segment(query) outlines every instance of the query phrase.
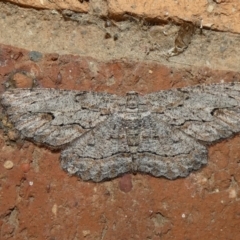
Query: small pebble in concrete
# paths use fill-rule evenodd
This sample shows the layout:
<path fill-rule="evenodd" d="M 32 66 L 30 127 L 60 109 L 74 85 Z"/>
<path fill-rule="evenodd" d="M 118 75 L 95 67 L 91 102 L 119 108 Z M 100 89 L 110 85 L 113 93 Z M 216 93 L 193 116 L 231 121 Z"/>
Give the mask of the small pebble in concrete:
<path fill-rule="evenodd" d="M 233 188 L 229 190 L 229 198 L 236 198 L 237 196 L 237 194 L 236 189 Z"/>
<path fill-rule="evenodd" d="M 213 5 L 209 5 L 207 9 L 207 10 L 210 14 L 214 9 L 214 6 Z"/>
<path fill-rule="evenodd" d="M 27 172 L 28 172 L 30 168 L 30 164 L 28 163 L 23 163 L 21 166 L 22 171 L 26 173 Z"/>
<path fill-rule="evenodd" d="M 29 57 L 31 61 L 37 62 L 41 60 L 43 56 L 42 53 L 36 51 L 32 51 L 30 52 L 29 53 Z"/>
<path fill-rule="evenodd" d="M 57 211 L 58 207 L 57 204 L 54 204 L 52 208 L 52 213 L 56 216 L 57 215 Z"/>
<path fill-rule="evenodd" d="M 83 230 L 82 233 L 84 237 L 88 236 L 90 233 L 90 231 L 88 230 Z"/>
<path fill-rule="evenodd" d="M 13 167 L 13 162 L 9 160 L 8 160 L 4 162 L 4 168 L 8 169 L 12 169 Z"/>

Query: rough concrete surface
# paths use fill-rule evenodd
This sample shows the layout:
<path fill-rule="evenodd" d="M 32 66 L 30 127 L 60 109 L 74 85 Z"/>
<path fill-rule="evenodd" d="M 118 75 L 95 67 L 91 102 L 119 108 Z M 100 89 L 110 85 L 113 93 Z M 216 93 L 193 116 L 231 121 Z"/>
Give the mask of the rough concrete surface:
<path fill-rule="evenodd" d="M 6 4 L 0 1 L 0 24 L 1 28 L 0 37 L 0 42 L 28 49 L 46 53 L 73 54 L 78 54 L 82 56 L 89 56 L 103 60 L 123 59 L 124 58 L 131 59 L 135 61 L 153 61 L 162 63 L 171 66 L 180 65 L 180 67 L 191 66 L 204 66 L 216 69 L 235 70 L 239 70 L 240 54 L 239 42 L 240 38 L 237 33 L 215 31 L 206 29 L 200 29 L 199 22 L 194 22 L 195 31 L 188 38 L 187 50 L 177 56 L 172 57 L 167 61 L 166 56 L 171 49 L 175 46 L 175 39 L 179 35 L 180 42 L 185 40 L 188 35 L 186 31 L 178 35 L 183 22 L 178 25 L 170 20 L 166 23 L 146 21 L 143 19 L 134 17 L 129 14 L 125 14 L 123 20 L 116 20 L 105 17 L 100 17 L 94 14 L 86 14 L 76 13 L 69 10 L 60 11 L 52 10 L 39 10 L 20 8 L 14 5 Z"/>
<path fill-rule="evenodd" d="M 186 1 L 168 1 L 169 20 L 155 9 L 144 7 L 144 1 L 140 1 L 134 14 L 123 15 L 133 7 L 132 1 L 99 1 L 83 1 L 84 9 L 77 10 L 74 5 L 82 1 L 65 1 L 66 7 L 61 5 L 63 1 L 41 1 L 43 7 L 34 5 L 38 1 L 10 1 L 38 9 L 26 8 L 0 1 L 0 91 L 10 87 L 48 87 L 66 89 L 102 91 L 123 95 L 127 92 L 133 90 L 143 94 L 160 90 L 206 83 L 239 81 L 240 52 L 239 37 L 239 15 L 238 4 L 229 13 L 230 18 L 225 18 L 226 14 L 208 14 L 209 19 L 220 24 L 211 29 L 197 27 L 192 36 L 180 30 L 184 13 L 188 14 L 187 21 L 194 21 L 195 13 L 201 12 L 204 6 L 214 5 L 215 8 L 228 10 L 228 6 L 233 6 L 235 1 L 197 1 L 203 4 L 190 4 Z M 113 240 L 136 239 L 211 239 L 234 240 L 240 238 L 240 203 L 239 193 L 240 171 L 240 137 L 236 136 L 209 147 L 208 165 L 186 178 L 173 181 L 141 174 L 128 174 L 112 180 L 99 183 L 85 182 L 76 177 L 71 177 L 60 168 L 59 153 L 27 141 L 22 141 L 8 122 L 5 116 L 1 113 L 0 132 L 0 239 L 50 239 L 95 239 Z M 175 56 L 169 58 L 168 54 L 170 49 L 178 46 L 179 42 L 183 44 L 183 48 L 177 51 Z M 143 22 L 142 16 L 151 19 L 157 14 L 157 21 Z M 93 6 L 98 3 L 99 15 Z M 106 12 L 112 12 L 107 18 L 103 17 Z M 227 25 L 222 19 L 229 20 Z M 159 8 L 166 6 L 159 3 Z M 44 4 L 50 2 L 52 7 Z M 206 10 L 199 15 L 207 14 Z M 49 7 L 53 10 L 43 10 Z M 77 12 L 73 12 L 65 9 L 71 9 Z"/>

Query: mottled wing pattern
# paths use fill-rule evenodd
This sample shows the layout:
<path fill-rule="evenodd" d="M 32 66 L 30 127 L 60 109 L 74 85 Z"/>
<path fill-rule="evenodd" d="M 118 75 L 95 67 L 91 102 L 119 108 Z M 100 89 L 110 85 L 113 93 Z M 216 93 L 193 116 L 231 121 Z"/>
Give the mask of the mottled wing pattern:
<path fill-rule="evenodd" d="M 75 141 L 61 153 L 61 164 L 63 168 L 71 174 L 75 174 L 86 180 L 92 180 L 98 182 L 104 179 L 110 179 L 124 173 L 132 171 L 132 157 L 127 144 L 127 137 L 126 135 L 124 119 L 118 116 L 118 114 L 114 114 L 105 121 L 86 133 L 81 137 Z"/>
<path fill-rule="evenodd" d="M 146 95 L 140 98 L 151 108 L 151 115 L 143 119 L 141 134 L 141 142 L 138 149 L 138 154 L 136 158 L 138 171 L 149 173 L 155 176 L 164 176 L 171 179 L 181 176 L 182 177 L 186 176 L 193 170 L 197 170 L 203 165 L 207 163 L 207 145 L 228 137 L 240 131 L 240 83 L 224 84 L 200 85 L 197 86 L 158 92 Z"/>
<path fill-rule="evenodd" d="M 142 119 L 141 133 L 140 135 L 141 141 L 138 148 L 138 152 L 136 156 L 135 165 L 136 170 L 144 173 L 148 173 L 157 177 L 163 176 L 170 179 L 174 179 L 178 177 L 186 177 L 193 170 L 199 169 L 202 165 L 207 163 L 207 151 L 206 147 L 191 137 L 190 137 L 180 130 L 176 128 L 174 128 L 166 122 L 163 121 L 161 115 L 154 113 Z"/>
<path fill-rule="evenodd" d="M 10 121 L 14 124 L 15 128 L 20 131 L 23 137 L 30 139 L 36 142 L 44 144 L 54 148 L 58 148 L 70 143 L 90 129 L 94 128 L 98 124 L 106 120 L 111 114 L 117 102 L 121 102 L 120 98 L 115 95 L 106 94 L 104 93 L 84 92 L 51 89 L 13 89 L 5 92 L 2 96 L 2 104 L 5 109 Z"/>
<path fill-rule="evenodd" d="M 152 112 L 160 115 L 162 120 L 174 128 L 177 128 L 188 135 L 195 139 L 200 140 L 206 143 L 212 143 L 221 139 L 230 137 L 231 135 L 240 131 L 240 83 L 222 83 L 224 84 L 200 85 L 165 91 L 146 95 L 146 99 L 153 105 Z"/>

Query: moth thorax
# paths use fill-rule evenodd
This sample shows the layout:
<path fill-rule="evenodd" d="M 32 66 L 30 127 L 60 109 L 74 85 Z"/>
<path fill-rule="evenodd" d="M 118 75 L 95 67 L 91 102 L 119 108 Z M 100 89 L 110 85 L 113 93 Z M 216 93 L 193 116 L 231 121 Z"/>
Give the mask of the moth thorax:
<path fill-rule="evenodd" d="M 131 109 L 138 109 L 138 104 L 139 100 L 138 97 L 138 93 L 134 92 L 128 92 L 127 95 L 126 108 Z"/>

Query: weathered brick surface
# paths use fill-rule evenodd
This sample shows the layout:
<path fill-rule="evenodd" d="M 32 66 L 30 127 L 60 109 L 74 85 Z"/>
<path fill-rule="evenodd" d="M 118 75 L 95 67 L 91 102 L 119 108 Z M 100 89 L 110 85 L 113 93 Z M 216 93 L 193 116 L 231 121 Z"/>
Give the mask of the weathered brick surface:
<path fill-rule="evenodd" d="M 1 239 L 76 239 L 227 239 L 238 239 L 240 235 L 238 226 L 240 221 L 239 194 L 240 169 L 239 164 L 240 155 L 238 150 L 240 146 L 240 138 L 236 137 L 213 146 L 209 150 L 209 162 L 207 166 L 185 178 L 172 181 L 140 174 L 124 176 L 113 180 L 100 183 L 83 182 L 75 177 L 68 176 L 61 168 L 59 162 L 59 153 L 35 145 L 26 141 L 21 143 L 9 142 L 2 130 L 0 143 L 1 151 L 0 175 L 1 179 L 1 197 L 0 212 L 2 220 L 1 225 Z M 218 82 L 221 76 L 225 76 L 225 81 L 230 81 L 234 78 L 239 79 L 239 72 L 227 72 L 193 68 L 183 69 L 170 69 L 165 66 L 154 63 L 147 65 L 143 62 L 121 61 L 101 62 L 95 59 L 69 55 L 46 54 L 36 62 L 31 60 L 31 53 L 26 50 L 0 45 L 1 56 L 0 78 L 2 83 L 8 82 L 10 77 L 15 79 L 17 84 L 23 80 L 19 76 L 23 73 L 36 81 L 39 86 L 69 89 L 104 91 L 120 94 L 133 90 L 143 93 L 200 83 L 204 78 L 204 73 L 211 76 L 211 82 Z M 5 169 L 3 163 L 10 159 L 14 165 L 12 169 Z M 195 76 L 186 82 L 181 80 L 190 73 Z"/>
<path fill-rule="evenodd" d="M 61 10 L 68 9 L 78 12 L 84 12 L 93 11 L 98 14 L 102 13 L 101 8 L 106 7 L 108 11 L 104 11 L 105 15 L 107 12 L 111 15 L 121 16 L 126 13 L 128 13 L 146 18 L 149 18 L 163 20 L 173 19 L 177 21 L 183 20 L 188 21 L 196 21 L 203 20 L 203 26 L 223 31 L 240 32 L 240 22 L 239 24 L 240 6 L 238 0 L 224 0 L 208 1 L 204 0 L 194 1 L 187 1 L 179 0 L 181 1 L 170 0 L 166 1 L 132 0 L 108 0 L 107 2 L 103 0 L 91 0 L 87 1 L 71 0 L 64 1 L 58 0 L 53 1 L 37 0 L 9 0 L 9 2 L 15 3 L 24 6 L 34 7 L 42 9 L 57 9 Z"/>

